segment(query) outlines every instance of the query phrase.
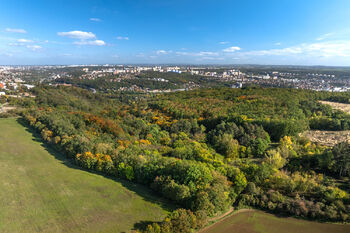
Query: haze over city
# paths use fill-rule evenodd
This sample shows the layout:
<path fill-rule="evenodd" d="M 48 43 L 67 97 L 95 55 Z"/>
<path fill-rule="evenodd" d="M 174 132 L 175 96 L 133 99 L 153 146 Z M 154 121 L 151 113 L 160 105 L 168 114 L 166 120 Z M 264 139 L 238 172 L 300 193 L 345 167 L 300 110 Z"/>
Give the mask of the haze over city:
<path fill-rule="evenodd" d="M 231 64 L 317 65 L 346 66 L 350 64 L 350 2 L 345 0 L 325 1 L 314 0 L 304 1 L 193 1 L 162 1 L 158 0 L 150 1 L 36 1 L 11 1 L 5 0 L 0 2 L 0 65 L 45 65 L 74 64 Z"/>

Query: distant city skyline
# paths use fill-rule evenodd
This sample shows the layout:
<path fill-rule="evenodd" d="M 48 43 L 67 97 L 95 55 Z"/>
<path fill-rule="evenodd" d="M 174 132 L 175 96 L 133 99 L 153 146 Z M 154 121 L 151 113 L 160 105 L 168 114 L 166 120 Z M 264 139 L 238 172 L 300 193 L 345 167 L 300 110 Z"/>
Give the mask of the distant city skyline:
<path fill-rule="evenodd" d="M 129 1 L 125 0 L 87 1 L 3 0 L 0 4 L 0 65 L 39 65 L 82 64 L 245 64 L 350 66 L 350 1 L 344 0 L 294 0 L 236 1 L 180 0 L 176 1 L 156 0 L 139 0 Z"/>

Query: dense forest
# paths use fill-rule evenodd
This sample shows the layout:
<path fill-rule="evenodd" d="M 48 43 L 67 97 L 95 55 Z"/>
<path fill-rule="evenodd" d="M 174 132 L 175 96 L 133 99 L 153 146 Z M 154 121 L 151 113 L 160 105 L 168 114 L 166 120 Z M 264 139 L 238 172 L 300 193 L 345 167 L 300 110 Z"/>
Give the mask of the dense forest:
<path fill-rule="evenodd" d="M 23 107 L 22 116 L 30 127 L 39 132 L 44 140 L 57 150 L 65 154 L 83 168 L 146 185 L 157 193 L 180 207 L 161 222 L 151 224 L 141 230 L 145 232 L 190 232 L 206 225 L 208 218 L 224 213 L 231 208 L 253 207 L 268 211 L 320 221 L 350 222 L 350 201 L 349 190 L 339 182 L 350 178 L 350 146 L 346 141 L 331 148 L 315 144 L 298 134 L 308 129 L 333 130 L 350 130 L 350 115 L 340 111 L 333 111 L 330 106 L 321 104 L 317 100 L 328 100 L 347 102 L 350 98 L 349 93 L 335 93 L 290 89 L 256 88 L 231 89 L 227 88 L 203 89 L 165 94 L 123 97 L 116 95 L 95 94 L 80 88 L 39 86 L 32 90 L 36 98 L 11 99 L 12 103 Z"/>

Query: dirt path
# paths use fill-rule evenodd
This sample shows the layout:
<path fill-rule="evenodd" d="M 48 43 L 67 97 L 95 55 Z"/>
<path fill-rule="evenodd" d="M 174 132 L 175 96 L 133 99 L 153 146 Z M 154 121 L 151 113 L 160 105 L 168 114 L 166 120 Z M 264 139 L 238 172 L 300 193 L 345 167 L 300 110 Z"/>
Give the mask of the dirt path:
<path fill-rule="evenodd" d="M 207 220 L 210 222 L 211 221 L 215 221 L 222 218 L 226 216 L 234 211 L 234 210 L 233 206 L 230 210 L 223 214 L 219 216 L 213 217 Z"/>
<path fill-rule="evenodd" d="M 220 222 L 224 220 L 228 217 L 234 216 L 234 215 L 245 212 L 250 212 L 255 210 L 253 209 L 240 209 L 234 212 L 234 207 L 227 212 L 222 215 L 215 217 L 211 218 L 208 220 L 209 222 L 213 221 L 217 221 L 216 222 L 207 226 L 203 228 L 196 232 L 199 233 L 203 232 L 209 228 L 213 227 Z"/>

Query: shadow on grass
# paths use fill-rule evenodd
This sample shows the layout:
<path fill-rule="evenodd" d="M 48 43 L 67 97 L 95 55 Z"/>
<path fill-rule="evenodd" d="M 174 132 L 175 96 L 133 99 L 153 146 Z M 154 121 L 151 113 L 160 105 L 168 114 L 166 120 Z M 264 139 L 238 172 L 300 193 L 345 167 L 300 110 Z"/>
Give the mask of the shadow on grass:
<path fill-rule="evenodd" d="M 133 230 L 145 230 L 147 227 L 149 225 L 155 222 L 147 221 L 141 221 L 139 222 L 134 224 L 134 226 Z"/>
<path fill-rule="evenodd" d="M 17 118 L 16 121 L 24 127 L 26 131 L 32 134 L 33 138 L 32 140 L 40 143 L 43 148 L 63 164 L 70 168 L 92 173 L 97 174 L 106 178 L 111 179 L 119 183 L 124 187 L 140 196 L 146 201 L 159 205 L 163 209 L 169 212 L 176 209 L 176 205 L 172 204 L 168 201 L 161 197 L 156 193 L 151 190 L 146 186 L 138 184 L 121 179 L 99 172 L 83 168 L 76 165 L 72 159 L 65 156 L 63 152 L 60 152 L 51 145 L 46 142 L 42 139 L 40 134 L 36 131 L 28 126 L 28 125 L 23 118 Z M 152 222 L 146 221 L 142 221 L 133 225 L 135 229 L 142 229 Z"/>

